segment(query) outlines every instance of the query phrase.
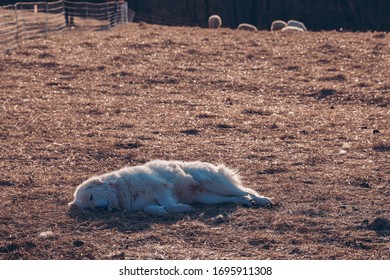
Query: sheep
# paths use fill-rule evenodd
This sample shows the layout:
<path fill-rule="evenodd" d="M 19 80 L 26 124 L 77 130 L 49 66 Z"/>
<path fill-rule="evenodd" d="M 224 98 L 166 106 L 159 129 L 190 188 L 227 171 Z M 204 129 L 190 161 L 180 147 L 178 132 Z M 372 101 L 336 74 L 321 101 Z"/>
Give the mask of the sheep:
<path fill-rule="evenodd" d="M 303 22 L 301 22 L 294 20 L 290 20 L 287 22 L 287 26 L 297 27 L 298 28 L 302 29 L 302 31 L 307 31 L 307 29 Z"/>
<path fill-rule="evenodd" d="M 221 27 L 222 26 L 222 22 L 221 18 L 217 15 L 213 15 L 211 16 L 210 16 L 208 21 L 209 25 L 209 28 L 216 29 Z"/>
<path fill-rule="evenodd" d="M 280 31 L 285 32 L 304 32 L 304 30 L 298 27 L 294 26 L 287 26 L 285 27 Z"/>
<path fill-rule="evenodd" d="M 288 25 L 287 24 L 287 23 L 281 20 L 275 20 L 274 22 L 273 20 L 271 27 L 271 31 L 277 31 L 281 30 Z"/>
<path fill-rule="evenodd" d="M 257 27 L 254 26 L 250 24 L 245 23 L 241 23 L 243 24 L 238 25 L 238 30 L 253 31 L 257 31 Z"/>

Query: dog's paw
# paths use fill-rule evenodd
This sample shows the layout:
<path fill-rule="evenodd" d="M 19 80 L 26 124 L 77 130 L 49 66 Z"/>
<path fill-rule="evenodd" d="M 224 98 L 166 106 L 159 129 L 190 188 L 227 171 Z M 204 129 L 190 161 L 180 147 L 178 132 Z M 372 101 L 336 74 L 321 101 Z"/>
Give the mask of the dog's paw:
<path fill-rule="evenodd" d="M 256 205 L 256 203 L 251 197 L 247 196 L 244 196 L 239 198 L 240 199 L 239 204 L 241 204 L 243 206 L 248 207 L 252 207 Z"/>
<path fill-rule="evenodd" d="M 256 196 L 256 197 L 254 196 L 252 197 L 256 204 L 262 207 L 268 207 L 273 205 L 273 203 L 271 199 L 267 197 Z"/>

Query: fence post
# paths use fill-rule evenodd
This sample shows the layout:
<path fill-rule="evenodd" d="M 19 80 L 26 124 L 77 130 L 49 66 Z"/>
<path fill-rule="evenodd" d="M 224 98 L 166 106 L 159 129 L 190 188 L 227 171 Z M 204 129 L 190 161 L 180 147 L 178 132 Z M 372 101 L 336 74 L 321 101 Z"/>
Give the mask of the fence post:
<path fill-rule="evenodd" d="M 23 38 L 23 34 L 26 28 L 25 23 L 25 19 L 22 12 L 20 14 L 22 22 L 22 29 L 21 27 L 22 31 L 19 34 L 20 39 L 22 42 Z M 15 4 L 16 13 L 18 11 L 18 7 L 20 4 L 20 10 L 23 11 L 23 5 L 20 3 L 16 3 L 18 4 Z"/>
<path fill-rule="evenodd" d="M 16 45 L 18 48 L 19 44 L 19 27 L 18 20 L 17 9 L 16 5 L 13 5 L 15 13 L 15 17 L 16 31 L 15 37 L 16 41 Z"/>
<path fill-rule="evenodd" d="M 49 28 L 49 21 L 48 8 L 48 4 L 47 1 L 45 5 L 46 21 L 46 25 L 45 30 L 46 28 L 45 32 L 46 34 L 45 38 L 49 37 L 48 36 Z"/>
<path fill-rule="evenodd" d="M 62 12 L 60 12 L 60 16 L 61 14 L 63 19 L 65 24 L 65 28 L 68 26 L 66 26 L 65 11 L 65 1 L 62 1 L 62 6 L 61 4 L 62 10 Z M 61 30 L 62 32 L 64 28 L 61 28 Z"/>
<path fill-rule="evenodd" d="M 108 21 L 110 20 L 109 13 L 108 3 L 106 1 L 105 7 L 106 5 L 106 17 Z"/>
<path fill-rule="evenodd" d="M 122 14 L 122 18 L 125 23 L 128 23 L 128 4 L 125 0 L 122 5 L 122 9 L 123 13 Z"/>

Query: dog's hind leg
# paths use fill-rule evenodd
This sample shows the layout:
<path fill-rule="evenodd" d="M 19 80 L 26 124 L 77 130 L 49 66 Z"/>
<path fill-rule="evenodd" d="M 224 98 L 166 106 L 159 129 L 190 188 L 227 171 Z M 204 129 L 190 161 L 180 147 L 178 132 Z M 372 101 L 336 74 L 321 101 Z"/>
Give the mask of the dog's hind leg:
<path fill-rule="evenodd" d="M 227 200 L 232 199 L 235 197 L 237 198 L 248 197 L 257 205 L 264 207 L 265 206 L 272 205 L 272 201 L 269 198 L 259 195 L 256 191 L 249 188 L 246 188 L 240 185 L 236 185 L 228 180 L 224 180 L 223 185 L 217 185 L 214 183 L 210 184 L 210 183 L 203 186 L 207 191 L 206 200 L 208 195 L 211 194 L 217 195 L 216 199 L 218 200 L 219 197 L 222 197 Z"/>
<path fill-rule="evenodd" d="M 243 197 L 248 196 L 258 205 L 263 207 L 265 206 L 272 205 L 272 201 L 269 198 L 262 196 L 254 190 L 243 186 L 240 177 L 233 171 L 226 167 L 222 165 L 223 166 L 218 166 L 218 174 L 221 176 L 216 176 L 212 183 L 208 182 L 205 186 L 208 190 L 222 195 L 231 196 L 236 196 Z"/>
<path fill-rule="evenodd" d="M 201 186 L 209 193 L 214 194 L 231 199 L 234 197 L 242 198 L 241 197 L 249 197 L 258 205 L 263 207 L 265 206 L 272 205 L 272 201 L 269 198 L 262 196 L 254 190 L 249 188 L 243 187 L 239 179 L 235 177 L 230 174 L 222 174 L 225 176 L 220 176 L 215 178 L 215 180 L 206 183 Z"/>
<path fill-rule="evenodd" d="M 240 196 L 227 196 L 207 191 L 203 191 L 203 192 L 198 193 L 193 197 L 194 202 L 204 204 L 222 204 L 229 203 L 242 205 L 247 206 L 253 206 L 256 204 L 250 197 L 246 195 Z"/>

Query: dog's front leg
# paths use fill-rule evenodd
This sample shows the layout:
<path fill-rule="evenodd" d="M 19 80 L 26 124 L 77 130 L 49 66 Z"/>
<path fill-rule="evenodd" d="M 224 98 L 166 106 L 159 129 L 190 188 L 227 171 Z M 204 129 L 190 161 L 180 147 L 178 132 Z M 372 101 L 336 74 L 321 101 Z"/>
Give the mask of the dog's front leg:
<path fill-rule="evenodd" d="M 169 214 L 168 210 L 165 206 L 155 205 L 149 205 L 151 206 L 146 206 L 144 209 L 145 213 L 152 215 L 159 216 L 164 216 Z"/>
<path fill-rule="evenodd" d="M 166 207 L 168 211 L 168 212 L 175 213 L 186 213 L 191 212 L 195 210 L 191 205 L 179 203 L 174 205 L 168 206 Z"/>
<path fill-rule="evenodd" d="M 152 189 L 153 189 L 154 198 L 158 203 L 161 207 L 165 207 L 166 211 L 170 212 L 171 213 L 186 213 L 194 211 L 193 207 L 187 204 L 179 203 L 178 199 L 172 194 L 172 192 L 173 186 L 168 183 L 164 183 L 162 184 L 154 185 Z M 151 211 L 154 211 L 153 207 Z"/>

